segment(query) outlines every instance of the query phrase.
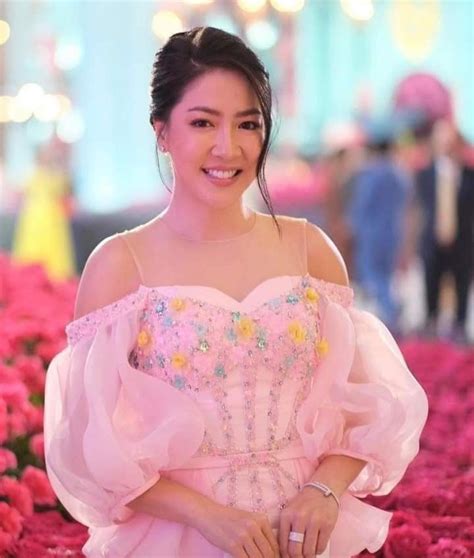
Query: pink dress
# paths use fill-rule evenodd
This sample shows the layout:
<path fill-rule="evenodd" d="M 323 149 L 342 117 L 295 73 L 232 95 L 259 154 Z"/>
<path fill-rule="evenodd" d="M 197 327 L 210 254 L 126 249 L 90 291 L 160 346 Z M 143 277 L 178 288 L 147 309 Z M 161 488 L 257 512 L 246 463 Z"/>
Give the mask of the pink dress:
<path fill-rule="evenodd" d="M 68 324 L 68 346 L 54 358 L 48 370 L 45 399 L 45 447 L 47 471 L 56 495 L 76 520 L 89 527 L 90 538 L 82 550 L 86 556 L 115 558 L 176 557 L 228 557 L 225 552 L 209 543 L 198 531 L 190 527 L 131 510 L 125 505 L 157 482 L 161 476 L 178 481 L 227 506 L 267 513 L 276 533 L 280 511 L 310 477 L 321 460 L 332 453 L 364 458 L 369 462 L 342 497 L 337 523 L 323 557 L 348 558 L 365 549 L 376 552 L 386 540 L 391 514 L 359 500 L 368 494 L 385 495 L 398 483 L 418 451 L 420 434 L 427 418 L 428 408 L 426 394 L 408 369 L 392 336 L 377 318 L 352 306 L 352 289 L 313 278 L 307 273 L 273 276 L 259 283 L 241 302 L 215 287 L 184 285 L 149 287 L 143 285 L 122 299 Z"/>

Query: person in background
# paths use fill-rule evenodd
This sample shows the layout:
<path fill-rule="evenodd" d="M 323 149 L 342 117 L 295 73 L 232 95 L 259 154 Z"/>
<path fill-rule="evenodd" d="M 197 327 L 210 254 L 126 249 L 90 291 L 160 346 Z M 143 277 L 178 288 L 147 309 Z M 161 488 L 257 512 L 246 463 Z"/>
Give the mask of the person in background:
<path fill-rule="evenodd" d="M 403 225 L 406 205 L 410 189 L 410 181 L 408 176 L 395 161 L 391 153 L 392 143 L 388 135 L 384 135 L 371 140 L 368 146 L 367 160 L 355 178 L 353 185 L 354 189 L 349 208 L 349 219 L 354 240 L 354 274 L 363 294 L 374 301 L 382 319 L 393 332 L 398 332 L 399 304 L 395 297 L 392 286 L 392 280 L 397 263 L 403 235 Z"/>
<path fill-rule="evenodd" d="M 474 203 L 474 169 L 466 166 L 462 160 L 463 141 L 454 124 L 446 120 L 439 120 L 433 127 L 431 138 L 432 158 L 428 165 L 416 174 L 416 199 L 422 218 L 419 249 L 424 268 L 424 273 L 426 300 L 426 315 L 425 330 L 429 334 L 437 334 L 441 280 L 446 273 L 453 274 L 456 296 L 456 311 L 450 334 L 453 341 L 466 342 L 466 323 L 468 294 L 473 269 Z"/>
<path fill-rule="evenodd" d="M 71 191 L 71 184 L 66 171 L 63 167 L 62 155 L 55 143 L 48 143 L 39 147 L 37 151 L 35 164 L 25 180 L 23 202 L 17 218 L 12 248 L 12 258 L 19 264 L 42 264 L 49 278 L 56 281 L 71 279 L 76 273 L 75 253 L 72 232 L 70 225 L 67 205 L 70 201 Z"/>

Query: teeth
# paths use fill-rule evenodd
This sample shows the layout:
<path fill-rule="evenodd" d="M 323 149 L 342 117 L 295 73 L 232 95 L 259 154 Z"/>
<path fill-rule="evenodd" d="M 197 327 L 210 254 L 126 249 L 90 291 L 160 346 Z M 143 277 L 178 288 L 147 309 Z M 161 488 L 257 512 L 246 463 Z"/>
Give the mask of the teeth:
<path fill-rule="evenodd" d="M 235 170 L 226 171 L 218 170 L 208 169 L 204 171 L 211 176 L 221 179 L 226 179 L 231 178 L 236 175 L 236 173 L 239 171 Z"/>

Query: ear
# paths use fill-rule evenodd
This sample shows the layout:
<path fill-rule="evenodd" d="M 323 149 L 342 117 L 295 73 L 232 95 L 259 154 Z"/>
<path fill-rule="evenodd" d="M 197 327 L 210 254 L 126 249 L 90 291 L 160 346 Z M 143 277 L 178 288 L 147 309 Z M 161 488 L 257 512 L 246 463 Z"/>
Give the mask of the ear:
<path fill-rule="evenodd" d="M 154 120 L 153 127 L 155 131 L 155 134 L 160 151 L 167 152 L 166 137 L 166 126 L 164 121 Z"/>
<path fill-rule="evenodd" d="M 165 141 L 166 141 L 166 129 L 165 122 L 159 120 L 155 120 L 153 124 L 153 126 L 157 140 L 161 143 Z"/>

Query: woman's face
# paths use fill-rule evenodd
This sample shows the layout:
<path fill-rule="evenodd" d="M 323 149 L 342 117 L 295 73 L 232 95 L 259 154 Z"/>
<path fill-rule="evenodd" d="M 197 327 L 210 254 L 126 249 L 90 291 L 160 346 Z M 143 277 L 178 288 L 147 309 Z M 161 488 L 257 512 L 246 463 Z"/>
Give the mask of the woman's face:
<path fill-rule="evenodd" d="M 238 73 L 228 70 L 214 69 L 207 72 L 189 84 L 181 100 L 172 110 L 168 122 L 164 125 L 157 121 L 155 127 L 159 142 L 163 144 L 171 157 L 175 181 L 174 186 L 176 193 L 189 195 L 204 203 L 219 207 L 229 206 L 236 202 L 256 177 L 256 168 L 264 137 L 263 120 L 257 97 L 247 80 Z"/>

